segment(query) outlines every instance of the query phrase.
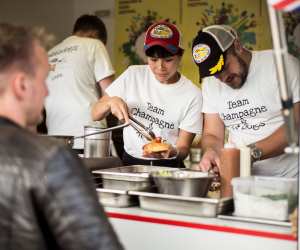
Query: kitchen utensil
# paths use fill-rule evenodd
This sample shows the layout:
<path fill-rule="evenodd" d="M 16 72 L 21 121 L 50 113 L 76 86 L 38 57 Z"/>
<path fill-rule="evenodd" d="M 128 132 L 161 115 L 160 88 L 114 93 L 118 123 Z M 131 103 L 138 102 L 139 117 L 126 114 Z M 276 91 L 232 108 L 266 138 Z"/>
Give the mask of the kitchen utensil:
<path fill-rule="evenodd" d="M 124 166 L 107 169 L 97 170 L 91 172 L 95 175 L 101 175 L 103 182 L 103 187 L 108 189 L 129 190 L 143 190 L 147 188 L 151 187 L 152 184 L 150 176 L 150 172 L 154 171 L 165 170 L 170 170 L 175 168 L 155 166 L 137 165 L 133 165 L 131 166 Z"/>
<path fill-rule="evenodd" d="M 111 131 L 106 131 L 105 133 L 99 133 L 95 134 L 95 133 L 100 131 L 102 132 L 102 129 L 98 127 L 89 126 L 85 126 L 84 129 L 84 133 L 89 136 L 84 137 L 84 157 L 87 158 L 98 158 L 109 157 L 110 155 L 110 147 L 111 135 Z"/>
<path fill-rule="evenodd" d="M 153 131 L 148 129 L 145 125 L 136 119 L 131 115 L 129 113 L 129 118 L 132 122 L 131 121 L 130 125 L 144 136 L 147 140 L 151 141 L 156 138 L 156 137 Z"/>
<path fill-rule="evenodd" d="M 98 128 L 100 129 L 99 131 L 86 134 L 79 136 L 75 136 L 74 135 L 73 140 L 81 138 L 83 138 L 94 135 L 99 134 L 100 134 L 112 131 L 118 129 L 120 129 L 126 127 L 130 125 L 130 123 L 123 123 L 123 124 L 115 126 L 108 128 L 104 128 L 106 129 Z"/>
<path fill-rule="evenodd" d="M 176 195 L 170 195 L 166 194 L 154 193 L 142 191 L 128 191 L 129 195 L 138 195 L 141 208 L 147 210 L 187 215 L 195 216 L 208 217 L 216 217 L 219 213 L 225 214 L 233 209 L 233 198 L 224 198 L 218 199 L 195 197 L 187 197 Z"/>
<path fill-rule="evenodd" d="M 66 145 L 72 148 L 74 144 L 74 140 L 87 137 L 94 135 L 100 134 L 108 132 L 126 127 L 130 125 L 130 123 L 123 123 L 125 124 L 118 125 L 113 127 L 102 129 L 99 128 L 99 130 L 95 132 L 82 135 L 83 136 L 78 136 L 60 135 L 41 135 L 56 139 L 57 141 L 61 142 Z"/>
<path fill-rule="evenodd" d="M 48 137 L 53 138 L 59 142 L 64 144 L 65 145 L 70 146 L 68 147 L 72 148 L 74 143 L 73 136 L 57 135 L 45 135 Z"/>
<path fill-rule="evenodd" d="M 138 205 L 138 199 L 136 196 L 132 196 L 128 195 L 128 191 L 124 190 L 108 189 L 101 188 L 97 188 L 96 191 L 98 195 L 99 202 L 104 206 L 115 207 L 128 207 L 136 205 Z"/>
<path fill-rule="evenodd" d="M 151 175 L 158 189 L 159 193 L 174 195 L 179 195 L 191 197 L 204 197 L 206 196 L 211 183 L 214 177 L 215 176 L 206 172 L 195 171 L 185 170 L 178 170 L 174 171 L 164 170 L 162 171 L 151 172 Z"/>

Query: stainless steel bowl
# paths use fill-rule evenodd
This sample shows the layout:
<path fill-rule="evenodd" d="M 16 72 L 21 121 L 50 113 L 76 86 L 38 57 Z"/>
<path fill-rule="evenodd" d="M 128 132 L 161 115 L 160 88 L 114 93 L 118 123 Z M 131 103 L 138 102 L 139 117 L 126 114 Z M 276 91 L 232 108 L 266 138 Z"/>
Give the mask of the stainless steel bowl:
<path fill-rule="evenodd" d="M 193 197 L 204 197 L 206 196 L 212 181 L 214 177 L 214 175 L 207 173 L 197 171 L 179 170 L 173 171 L 175 170 L 164 170 L 162 171 L 152 172 L 151 175 L 157 188 L 159 193 L 184 196 Z"/>

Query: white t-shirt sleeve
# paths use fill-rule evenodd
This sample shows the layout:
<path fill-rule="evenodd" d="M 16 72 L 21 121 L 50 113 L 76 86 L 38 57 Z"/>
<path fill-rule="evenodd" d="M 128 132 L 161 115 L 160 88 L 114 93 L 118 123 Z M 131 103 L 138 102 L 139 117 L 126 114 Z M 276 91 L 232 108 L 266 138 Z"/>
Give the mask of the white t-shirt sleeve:
<path fill-rule="evenodd" d="M 196 97 L 195 97 L 191 103 L 189 108 L 186 113 L 183 120 L 180 123 L 179 128 L 192 133 L 198 134 L 202 133 L 202 125 L 203 121 L 202 114 L 202 95 L 200 90 L 199 93 Z"/>
<path fill-rule="evenodd" d="M 296 103 L 300 101 L 300 64 L 297 58 L 296 58 L 291 55 L 288 56 L 288 61 L 286 69 L 287 69 L 287 80 L 290 90 L 290 91 L 292 94 L 293 99 L 293 103 Z"/>
<path fill-rule="evenodd" d="M 205 113 L 218 113 L 218 105 L 217 107 L 218 99 L 218 93 L 219 91 L 217 87 L 217 84 L 213 78 L 212 80 L 210 76 L 209 78 L 205 78 L 202 84 L 202 91 L 203 99 L 202 112 Z"/>
<path fill-rule="evenodd" d="M 114 74 L 115 72 L 113 67 L 109 56 L 105 46 L 101 41 L 97 41 L 97 43 L 95 44 L 93 56 L 94 66 L 94 70 L 95 78 L 97 82 L 105 78 Z"/>
<path fill-rule="evenodd" d="M 128 82 L 128 78 L 130 74 L 130 67 L 126 70 L 115 80 L 113 82 L 105 91 L 109 96 L 117 96 L 123 99 L 125 99 L 126 89 L 126 82 Z"/>

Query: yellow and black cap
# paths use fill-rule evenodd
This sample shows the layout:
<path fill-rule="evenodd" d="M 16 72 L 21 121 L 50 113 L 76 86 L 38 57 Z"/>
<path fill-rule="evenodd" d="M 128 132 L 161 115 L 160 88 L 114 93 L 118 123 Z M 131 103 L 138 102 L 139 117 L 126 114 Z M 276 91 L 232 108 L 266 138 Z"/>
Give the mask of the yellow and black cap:
<path fill-rule="evenodd" d="M 226 58 L 225 57 L 225 53 L 227 49 L 231 46 L 237 37 L 237 34 L 235 30 L 229 26 L 225 25 L 213 25 L 205 28 L 199 31 L 196 37 L 194 38 L 192 48 L 192 53 L 194 62 L 198 65 L 199 69 L 200 77 L 203 78 L 208 76 L 212 76 L 221 72 L 224 68 Z"/>

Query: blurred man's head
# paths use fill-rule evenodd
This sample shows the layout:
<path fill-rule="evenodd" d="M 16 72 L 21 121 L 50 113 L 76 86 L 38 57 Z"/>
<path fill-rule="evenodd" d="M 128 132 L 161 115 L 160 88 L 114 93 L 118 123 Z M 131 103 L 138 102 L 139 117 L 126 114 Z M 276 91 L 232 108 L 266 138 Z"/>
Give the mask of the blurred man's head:
<path fill-rule="evenodd" d="M 37 34 L 34 30 L 19 26 L 4 23 L 0 23 L 0 110 L 0 115 L 6 116 L 23 126 L 29 126 L 38 124 L 41 121 L 44 102 L 44 98 L 48 95 L 48 91 L 45 82 L 49 69 L 47 53 L 43 46 L 45 34 Z"/>
<path fill-rule="evenodd" d="M 246 81 L 247 78 L 249 65 L 248 66 L 247 52 L 242 46 L 239 41 L 237 33 L 234 29 L 226 25 L 211 25 L 199 31 L 193 42 L 192 50 L 194 62 L 198 65 L 199 69 L 200 77 L 203 78 L 210 76 L 214 76 L 232 88 L 237 89 L 242 87 Z"/>
<path fill-rule="evenodd" d="M 107 42 L 107 31 L 105 25 L 102 20 L 98 17 L 94 15 L 89 15 L 85 14 L 85 15 L 80 16 L 76 21 L 73 28 L 73 34 L 77 34 L 77 35 L 89 37 L 98 39 L 102 41 L 105 45 Z"/>

